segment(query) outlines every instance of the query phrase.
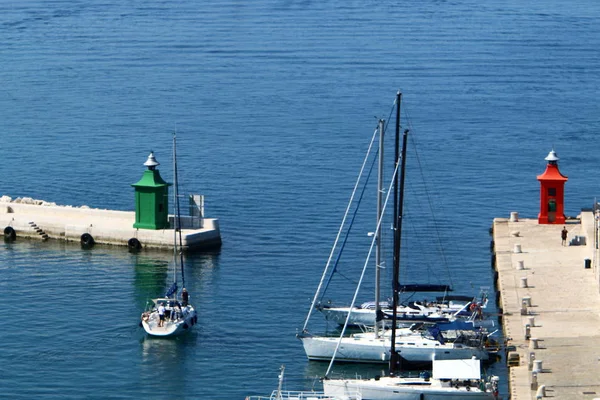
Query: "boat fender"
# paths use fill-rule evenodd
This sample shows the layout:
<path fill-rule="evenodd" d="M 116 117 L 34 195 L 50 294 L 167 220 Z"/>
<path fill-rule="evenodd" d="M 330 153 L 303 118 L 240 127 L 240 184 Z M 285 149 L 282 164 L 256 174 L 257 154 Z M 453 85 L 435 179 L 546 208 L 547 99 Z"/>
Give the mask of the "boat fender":
<path fill-rule="evenodd" d="M 129 251 L 138 251 L 140 250 L 142 246 L 140 242 L 137 238 L 130 238 L 127 243 L 127 244 Z"/>
<path fill-rule="evenodd" d="M 4 230 L 4 236 L 5 240 L 12 241 L 14 241 L 16 238 L 16 233 L 13 227 L 7 226 Z"/>
<path fill-rule="evenodd" d="M 186 324 L 184 324 L 183 327 L 184 329 L 188 329 L 188 325 Z"/>
<path fill-rule="evenodd" d="M 83 233 L 85 234 L 82 234 L 80 239 L 81 243 L 82 246 L 86 247 L 90 247 L 94 246 L 95 242 L 92 236 L 88 233 Z"/>

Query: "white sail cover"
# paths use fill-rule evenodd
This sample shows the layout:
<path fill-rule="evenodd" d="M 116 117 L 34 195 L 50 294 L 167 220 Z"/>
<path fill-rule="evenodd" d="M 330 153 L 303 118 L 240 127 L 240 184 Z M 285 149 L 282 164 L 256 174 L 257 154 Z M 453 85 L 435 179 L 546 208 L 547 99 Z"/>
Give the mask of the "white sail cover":
<path fill-rule="evenodd" d="M 432 374 L 434 379 L 454 379 L 467 380 L 472 379 L 476 380 L 481 378 L 480 360 L 476 359 L 465 359 L 461 360 L 433 360 L 433 369 Z"/>

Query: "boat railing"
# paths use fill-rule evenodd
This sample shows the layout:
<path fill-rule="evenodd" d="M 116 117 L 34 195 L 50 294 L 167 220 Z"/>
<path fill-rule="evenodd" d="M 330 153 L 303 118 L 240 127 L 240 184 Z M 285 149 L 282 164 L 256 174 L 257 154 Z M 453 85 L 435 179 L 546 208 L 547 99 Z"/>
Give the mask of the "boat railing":
<path fill-rule="evenodd" d="M 322 392 L 306 391 L 282 391 L 274 390 L 270 396 L 247 396 L 245 400 L 337 400 L 336 397 L 326 395 Z M 358 393 L 352 393 L 345 395 L 344 400 L 362 400 L 362 396 Z"/>

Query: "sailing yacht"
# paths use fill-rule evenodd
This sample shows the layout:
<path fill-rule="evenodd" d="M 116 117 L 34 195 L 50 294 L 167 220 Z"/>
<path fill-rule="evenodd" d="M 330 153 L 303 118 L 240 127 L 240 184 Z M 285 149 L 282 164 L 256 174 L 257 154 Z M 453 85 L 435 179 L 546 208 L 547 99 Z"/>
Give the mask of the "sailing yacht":
<path fill-rule="evenodd" d="M 371 379 L 323 379 L 324 395 L 339 399 L 343 399 L 350 395 L 364 399 L 379 400 L 415 400 L 420 399 L 435 400 L 498 399 L 498 389 L 499 379 L 496 375 L 488 379 L 481 379 L 480 360 L 434 360 L 432 374 L 424 373 L 415 378 L 394 376 L 378 377 Z"/>
<path fill-rule="evenodd" d="M 181 248 L 181 228 L 180 211 L 178 195 L 176 151 L 176 137 L 174 133 L 173 138 L 174 189 L 174 235 L 173 272 L 173 283 L 166 293 L 164 297 L 152 299 L 150 306 L 147 310 L 142 313 L 140 323 L 146 333 L 152 336 L 166 337 L 179 335 L 188 331 L 198 322 L 197 313 L 195 309 L 189 301 L 189 294 L 185 286 L 183 255 Z M 182 287 L 179 292 L 178 279 L 179 271 L 181 274 L 181 281 Z M 154 166 L 160 164 L 153 159 Z"/>
<path fill-rule="evenodd" d="M 298 336 L 309 360 L 330 360 L 337 351 L 336 360 L 346 362 L 384 363 L 390 360 L 391 331 L 384 329 L 390 312 L 395 315 L 394 323 L 401 321 L 406 324 L 416 321 L 439 322 L 450 322 L 456 320 L 458 316 L 472 305 L 482 308 L 475 298 L 464 304 L 455 305 L 451 312 L 447 304 L 445 313 L 440 312 L 440 306 L 425 305 L 413 301 L 410 306 L 402 307 L 398 306 L 392 307 L 379 301 L 379 273 L 381 262 L 380 247 L 382 218 L 395 182 L 391 183 L 385 203 L 381 194 L 385 192 L 382 183 L 383 161 L 384 123 L 379 121 L 379 169 L 377 197 L 377 224 L 371 247 L 375 247 L 376 293 L 372 307 L 357 310 L 352 306 L 339 311 L 338 317 L 344 316 L 344 326 L 351 325 L 350 321 L 358 315 L 365 318 L 366 325 L 375 327 L 373 332 L 360 333 L 345 337 L 333 337 L 312 335 L 305 329 Z M 443 360 L 473 358 L 487 361 L 490 357 L 486 346 L 489 342 L 488 336 L 475 330 L 459 331 L 452 337 L 436 328 L 420 331 L 413 329 L 395 330 L 395 335 L 399 340 L 397 344 L 402 361 L 415 364 L 429 364 L 434 358 Z M 418 285 L 427 287 L 429 291 L 446 291 L 450 289 L 445 285 Z M 381 316 L 378 322 L 375 315 Z M 414 285 L 406 285 L 414 289 Z M 365 268 L 369 260 L 368 256 Z"/>
<path fill-rule="evenodd" d="M 246 396 L 245 400 L 362 400 L 361 396 L 356 394 L 351 395 L 347 394 L 342 397 L 325 395 L 322 391 L 291 391 L 283 389 L 284 375 L 285 367 L 283 364 L 280 369 L 280 373 L 278 377 L 278 388 L 273 391 L 270 396 Z"/>
<path fill-rule="evenodd" d="M 443 360 L 468 359 L 473 358 L 484 361 L 490 360 L 490 353 L 497 351 L 497 343 L 489 338 L 486 334 L 475 330 L 457 330 L 442 332 L 437 326 L 433 325 L 427 329 L 419 330 L 412 328 L 402 328 L 396 329 L 396 346 L 403 363 L 418 364 L 430 364 L 434 359 Z M 386 363 L 390 361 L 391 329 L 378 333 L 374 331 L 353 334 L 347 337 L 305 336 L 301 338 L 308 360 L 330 361 L 337 349 L 336 360 L 343 362 Z"/>
<path fill-rule="evenodd" d="M 414 400 L 418 399 L 441 400 L 478 399 L 496 399 L 498 395 L 498 376 L 487 380 L 481 379 L 481 361 L 473 358 L 458 360 L 440 360 L 433 358 L 433 376 L 425 375 L 415 378 L 399 377 L 399 369 L 406 347 L 400 344 L 404 339 L 401 332 L 397 333 L 397 310 L 400 289 L 399 280 L 400 253 L 403 213 L 403 200 L 408 130 L 405 130 L 402 139 L 402 154 L 399 153 L 399 127 L 401 95 L 398 91 L 396 102 L 396 149 L 394 181 L 394 237 L 392 318 L 389 340 L 389 376 L 370 379 L 330 379 L 330 373 L 343 342 L 347 322 L 343 328 L 323 381 L 324 395 L 337 398 L 356 393 L 362 398 L 373 400 Z M 398 183 L 398 173 L 400 173 L 400 178 Z M 356 291 L 353 302 L 356 298 Z"/>

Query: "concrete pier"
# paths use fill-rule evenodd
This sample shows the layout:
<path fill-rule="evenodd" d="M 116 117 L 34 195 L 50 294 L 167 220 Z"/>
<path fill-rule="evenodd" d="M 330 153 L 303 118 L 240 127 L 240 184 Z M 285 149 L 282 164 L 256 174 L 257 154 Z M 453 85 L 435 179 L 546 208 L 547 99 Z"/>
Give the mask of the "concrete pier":
<path fill-rule="evenodd" d="M 597 231 L 593 211 L 583 211 L 576 219 L 568 219 L 564 225 L 539 225 L 537 219 L 507 218 L 496 218 L 493 222 L 493 264 L 502 315 L 504 334 L 507 339 L 508 353 L 510 398 L 514 400 L 535 399 L 543 392 L 543 396 L 561 399 L 600 399 L 600 300 L 598 268 Z M 568 231 L 567 246 L 561 244 L 561 232 L 565 225 Z M 514 251 L 518 244 L 520 252 Z"/>
<path fill-rule="evenodd" d="M 14 230 L 17 238 L 25 237 L 42 240 L 55 239 L 81 243 L 83 234 L 91 235 L 95 243 L 112 245 L 125 246 L 135 242 L 130 239 L 136 239 L 141 248 L 164 249 L 173 249 L 174 237 L 174 229 L 161 229 L 157 230 L 143 229 L 137 229 L 133 227 L 136 219 L 134 212 L 94 209 L 83 207 L 60 206 L 50 203 L 33 200 L 22 202 L 11 201 L 6 195 L 0 198 L 0 226 L 3 230 L 9 227 Z M 210 218 L 195 218 L 184 216 L 182 220 L 182 250 L 187 251 L 195 251 L 217 247 L 221 245 L 221 240 L 218 219 Z M 170 215 L 170 226 L 174 226 Z"/>

